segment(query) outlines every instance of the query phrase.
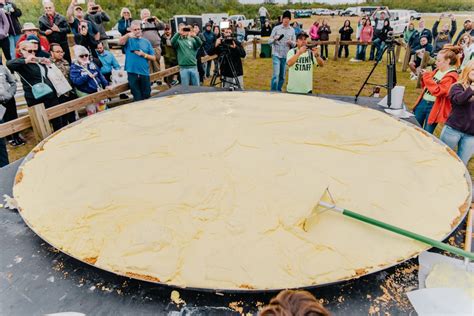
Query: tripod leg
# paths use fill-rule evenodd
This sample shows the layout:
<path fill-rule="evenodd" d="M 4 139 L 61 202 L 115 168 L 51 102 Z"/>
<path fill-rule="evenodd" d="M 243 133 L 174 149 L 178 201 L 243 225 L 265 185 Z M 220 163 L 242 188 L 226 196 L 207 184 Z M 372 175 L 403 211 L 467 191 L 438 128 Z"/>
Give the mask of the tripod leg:
<path fill-rule="evenodd" d="M 379 62 L 375 62 L 374 65 L 371 70 L 369 74 L 362 85 L 355 97 L 355 102 L 357 102 L 358 98 L 363 90 L 365 86 L 369 80 L 376 68 Z"/>

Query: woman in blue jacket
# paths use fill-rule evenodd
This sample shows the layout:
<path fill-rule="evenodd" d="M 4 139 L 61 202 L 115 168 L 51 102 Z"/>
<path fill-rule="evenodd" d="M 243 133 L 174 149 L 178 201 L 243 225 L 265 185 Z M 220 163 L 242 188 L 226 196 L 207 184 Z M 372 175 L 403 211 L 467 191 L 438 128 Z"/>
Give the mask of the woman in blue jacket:
<path fill-rule="evenodd" d="M 118 22 L 118 30 L 122 36 L 123 36 L 129 32 L 129 28 L 131 24 L 132 20 L 132 18 L 130 10 L 127 8 L 125 7 L 121 9 L 121 14 L 120 12 L 121 18 Z"/>
<path fill-rule="evenodd" d="M 109 86 L 108 82 L 100 71 L 100 68 L 95 63 L 90 60 L 89 52 L 88 49 L 82 46 L 76 45 L 74 48 L 75 56 L 78 58 L 72 63 L 70 71 L 70 79 L 73 85 L 76 89 L 76 92 L 79 97 L 85 96 L 89 94 L 97 92 Z M 104 101 L 99 102 L 99 103 L 86 106 L 87 115 L 91 115 L 97 112 L 105 110 L 106 106 Z"/>

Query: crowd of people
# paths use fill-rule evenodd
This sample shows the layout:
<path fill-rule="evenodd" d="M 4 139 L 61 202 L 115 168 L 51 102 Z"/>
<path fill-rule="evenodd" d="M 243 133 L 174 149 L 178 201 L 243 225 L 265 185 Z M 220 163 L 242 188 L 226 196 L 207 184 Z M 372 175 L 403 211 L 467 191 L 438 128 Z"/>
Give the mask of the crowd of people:
<path fill-rule="evenodd" d="M 179 74 L 163 78 L 169 88 L 179 83 L 183 86 L 199 86 L 212 75 L 219 78 L 223 87 L 244 89 L 244 69 L 241 60 L 247 56 L 242 44 L 247 38 L 246 30 L 241 23 L 233 21 L 207 22 L 203 28 L 198 24 L 178 24 L 174 33 L 171 25 L 164 23 L 146 8 L 141 10 L 139 19 L 134 19 L 129 8 L 122 8 L 117 28 L 122 36 L 119 40 L 126 61 L 123 69 L 109 48 L 105 25 L 111 18 L 95 1 L 89 1 L 83 8 L 76 0 L 72 0 L 64 17 L 57 12 L 52 2 L 43 2 L 44 13 L 36 23 L 28 22 L 21 25 L 18 18 L 22 15 L 21 9 L 8 0 L 0 0 L 0 46 L 7 61 L 0 69 L 1 83 L 0 102 L 6 109 L 4 122 L 17 118 L 15 95 L 17 84 L 12 72 L 18 75 L 23 85 L 25 101 L 29 107 L 43 102 L 47 108 L 112 87 L 116 83 L 128 82 L 134 102 L 151 97 L 152 82 L 150 74 L 163 70 L 160 61 L 163 57 L 165 68 L 179 66 Z M 474 57 L 474 31 L 471 20 L 467 19 L 456 37 L 457 27 L 454 16 L 442 14 L 430 30 L 425 27 L 423 19 L 419 21 L 417 29 L 412 21 L 403 33 L 403 38 L 411 53 L 410 67 L 412 80 L 419 78 L 424 89 L 414 109 L 417 121 L 429 132 L 433 132 L 438 123 L 446 123 L 441 137 L 453 148 L 457 148 L 459 154 L 466 163 L 473 154 L 474 112 L 468 96 L 472 91 L 471 61 Z M 292 21 L 290 11 L 284 11 L 275 24 L 271 24 L 269 12 L 262 6 L 259 12 L 262 37 L 267 37 L 272 49 L 272 64 L 273 72 L 270 84 L 271 91 L 282 91 L 288 70 L 287 92 L 304 94 L 313 93 L 313 68 L 323 66 L 328 57 L 328 41 L 332 30 L 327 19 L 316 20 L 306 33 L 298 22 Z M 387 42 L 391 41 L 390 11 L 386 7 L 377 9 L 370 15 L 362 15 L 354 28 L 348 18 L 338 30 L 341 41 L 351 41 L 354 35 L 359 44 L 351 61 L 357 62 L 366 61 L 366 49 L 370 48 L 368 61 L 381 61 Z M 55 131 L 76 120 L 76 113 L 70 113 L 50 121 Z M 86 107 L 87 114 L 91 115 L 107 108 L 107 99 Z M 22 146 L 26 141 L 17 133 L 7 137 L 11 146 Z M 339 58 L 349 58 L 349 46 L 343 43 L 337 52 Z M 422 68 L 422 61 L 428 54 L 430 68 Z M 205 56 L 218 55 L 215 60 L 206 60 Z M 68 39 L 69 32 L 74 38 L 73 46 Z M 127 94 L 121 94 L 120 98 L 128 98 Z"/>
<path fill-rule="evenodd" d="M 43 1 L 44 14 L 40 16 L 37 22 L 25 22 L 22 27 L 18 19 L 23 12 L 13 3 L 8 0 L 0 0 L 0 46 L 6 59 L 1 69 L 4 90 L 0 96 L 1 104 L 7 109 L 2 121 L 7 122 L 18 117 L 15 95 L 17 87 L 14 73 L 20 78 L 24 91 L 24 97 L 28 107 L 41 103 L 47 108 L 109 88 L 115 83 L 128 82 L 134 102 L 151 97 L 151 85 L 150 74 L 160 71 L 163 65 L 159 63 L 163 56 L 165 67 L 180 66 L 179 77 L 171 76 L 164 79 L 169 88 L 179 83 L 185 85 L 201 85 L 203 80 L 211 76 L 211 67 L 222 76 L 225 82 L 237 80 L 243 89 L 243 69 L 241 59 L 246 56 L 241 43 L 245 38 L 245 30 L 241 23 L 230 23 L 227 28 L 221 29 L 217 23 L 207 23 L 202 33 L 198 24 L 189 25 L 181 24 L 173 35 L 171 25 L 164 23 L 145 8 L 140 11 L 140 19 L 133 19 L 131 12 L 128 8 L 122 8 L 118 28 L 122 36 L 119 40 L 126 61 L 123 69 L 109 48 L 105 25 L 111 18 L 95 1 L 88 1 L 84 8 L 76 0 L 72 0 L 64 16 L 57 12 L 53 2 Z M 71 113 L 50 121 L 55 131 L 76 120 L 76 113 Z M 86 107 L 87 114 L 91 115 L 107 108 L 107 99 Z M 219 65 L 214 61 L 201 62 L 201 58 L 213 54 L 225 54 L 229 56 Z M 14 147 L 23 145 L 25 141 L 17 132 L 6 140 Z M 67 34 L 73 34 L 74 45 L 70 44 Z M 235 67 L 236 73 L 232 72 L 228 60 Z M 121 98 L 128 98 L 127 94 L 120 94 Z"/>

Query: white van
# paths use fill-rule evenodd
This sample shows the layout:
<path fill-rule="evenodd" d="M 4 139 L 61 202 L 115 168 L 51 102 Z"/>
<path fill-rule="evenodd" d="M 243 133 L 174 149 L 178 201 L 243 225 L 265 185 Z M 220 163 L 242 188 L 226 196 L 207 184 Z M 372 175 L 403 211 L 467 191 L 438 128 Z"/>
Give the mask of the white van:
<path fill-rule="evenodd" d="M 395 35 L 399 35 L 402 34 L 406 27 L 408 27 L 409 21 L 410 23 L 411 14 L 409 10 L 390 10 L 390 25 L 393 29 Z"/>

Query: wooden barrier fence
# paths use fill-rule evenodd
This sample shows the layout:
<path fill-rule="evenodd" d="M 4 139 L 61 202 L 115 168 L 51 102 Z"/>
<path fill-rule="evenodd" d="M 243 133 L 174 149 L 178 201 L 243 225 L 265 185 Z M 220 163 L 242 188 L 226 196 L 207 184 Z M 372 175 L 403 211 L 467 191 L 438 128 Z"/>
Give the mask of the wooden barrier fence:
<path fill-rule="evenodd" d="M 0 138 L 5 137 L 32 127 L 36 138 L 39 141 L 45 138 L 52 133 L 49 121 L 63 115 L 80 109 L 90 104 L 97 103 L 105 99 L 114 97 L 129 90 L 128 83 L 124 83 L 74 100 L 46 109 L 43 103 L 28 108 L 29 115 L 24 116 L 8 122 L 0 124 Z M 337 60 L 339 47 L 342 45 L 369 45 L 371 43 L 355 41 L 342 41 L 338 38 L 334 41 L 318 41 L 317 44 L 322 45 L 334 45 L 335 47 L 333 60 Z M 179 67 L 175 66 L 162 71 L 151 74 L 150 79 L 151 82 L 179 73 Z M 257 59 L 257 44 L 265 44 L 265 42 L 255 38 L 243 44 L 246 46 L 252 45 L 253 53 L 253 58 Z M 201 59 L 203 63 L 218 57 L 214 56 L 206 56 Z M 396 53 L 396 60 L 398 60 L 402 46 L 397 46 Z M 409 57 L 409 48 L 405 44 L 406 52 Z M 408 65 L 405 57 L 404 65 Z"/>

